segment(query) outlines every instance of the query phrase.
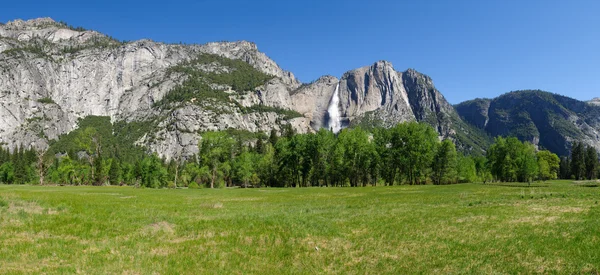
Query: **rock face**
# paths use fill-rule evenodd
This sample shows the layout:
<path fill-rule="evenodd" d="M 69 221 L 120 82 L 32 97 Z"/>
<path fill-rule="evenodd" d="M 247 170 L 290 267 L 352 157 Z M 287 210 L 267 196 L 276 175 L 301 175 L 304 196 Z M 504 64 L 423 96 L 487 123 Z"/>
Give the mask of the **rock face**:
<path fill-rule="evenodd" d="M 459 104 L 456 108 L 462 117 L 467 121 L 483 129 L 493 136 L 515 136 L 522 140 L 529 141 L 541 148 L 550 150 L 560 155 L 568 155 L 573 141 L 581 141 L 600 150 L 600 107 L 570 98 L 537 90 L 509 92 L 492 100 L 474 100 Z"/>
<path fill-rule="evenodd" d="M 348 72 L 343 75 L 340 85 L 340 98 L 342 115 L 350 121 L 358 119 L 366 114 L 374 114 L 385 125 L 392 125 L 402 121 L 414 121 L 415 117 L 411 108 L 408 95 L 403 82 L 402 75 L 395 71 L 391 63 L 383 61 L 380 61 L 368 67 L 359 68 Z"/>
<path fill-rule="evenodd" d="M 426 122 L 436 129 L 441 138 L 449 138 L 455 141 L 461 150 L 478 154 L 483 152 L 490 142 L 490 138 L 481 130 L 466 124 L 458 115 L 455 110 L 435 87 L 431 78 L 412 69 L 402 72 L 395 71 L 391 63 L 384 61 L 380 61 L 370 66 L 350 71 L 344 74 L 340 82 L 340 92 L 342 113 L 348 124 L 366 127 L 378 126 L 389 127 L 401 122 L 412 121 Z"/>
<path fill-rule="evenodd" d="M 285 108 L 291 108 L 289 91 L 299 88 L 300 84 L 293 74 L 283 70 L 263 53 L 259 52 L 255 44 L 246 41 L 214 43 L 188 46 L 171 45 L 144 40 L 127 43 L 122 43 L 97 32 L 69 28 L 48 18 L 25 21 L 16 20 L 0 26 L 0 123 L 0 142 L 10 147 L 21 145 L 43 147 L 47 142 L 76 128 L 78 119 L 91 115 L 111 117 L 112 121 L 127 120 L 140 120 L 160 115 L 169 117 L 163 124 L 174 123 L 184 129 L 196 131 L 219 130 L 233 128 L 251 131 L 267 131 L 273 128 L 279 129 L 280 125 L 290 123 L 300 132 L 311 131 L 309 119 L 297 119 L 282 122 L 276 113 L 244 114 L 234 112 L 226 115 L 211 114 L 210 110 L 186 106 L 168 113 L 156 109 L 153 105 L 186 79 L 186 75 L 166 73 L 172 66 L 191 59 L 203 53 L 216 54 L 227 58 L 243 60 L 258 70 L 273 76 L 273 80 L 259 89 L 257 94 L 250 93 L 249 97 L 264 105 Z M 167 157 L 179 154 L 192 154 L 197 148 L 198 133 L 186 132 L 177 127 L 172 130 L 159 131 L 160 143 L 141 143 Z"/>
<path fill-rule="evenodd" d="M 587 102 L 594 105 L 600 106 L 600 97 L 598 97 L 591 100 Z"/>
<path fill-rule="evenodd" d="M 316 130 L 323 127 L 327 127 L 327 110 L 330 100 L 339 81 L 336 77 L 330 76 L 323 76 L 311 84 L 305 85 L 292 92 L 291 98 L 292 104 L 292 108 L 311 120 L 311 127 Z"/>
<path fill-rule="evenodd" d="M 168 158 L 197 154 L 200 134 L 206 131 L 238 130 L 252 132 L 280 131 L 288 124 L 300 134 L 328 127 L 330 102 L 337 102 L 343 126 L 388 127 L 407 121 L 423 121 L 433 126 L 442 138 L 452 138 L 463 151 L 482 153 L 490 143 L 489 135 L 515 135 L 560 153 L 568 149 L 572 140 L 581 139 L 600 149 L 598 134 L 600 127 L 598 111 L 599 98 L 589 104 L 557 96 L 539 96 L 528 105 L 513 94 L 492 100 L 475 100 L 452 107 L 435 87 L 431 78 L 414 70 L 397 72 L 389 62 L 383 61 L 347 72 L 340 78 L 324 76 L 309 84 L 301 84 L 292 73 L 285 71 L 258 49 L 256 45 L 247 41 L 210 43 L 202 45 L 173 45 L 144 40 L 124 43 L 97 32 L 67 26 L 47 18 L 26 21 L 16 20 L 0 26 L 0 144 L 12 148 L 17 146 L 42 147 L 77 128 L 79 119 L 92 115 L 110 117 L 112 122 L 146 125 L 141 136 L 135 143 Z M 331 100 L 338 86 L 338 100 Z M 248 87 L 248 82 L 255 83 L 261 79 L 259 84 Z"/>
<path fill-rule="evenodd" d="M 285 71 L 258 49 L 256 45 L 247 41 L 210 43 L 202 45 L 173 45 L 144 40 L 122 43 L 100 33 L 79 28 L 73 29 L 47 18 L 26 21 L 16 20 L 0 26 L 0 109 L 0 142 L 10 148 L 17 146 L 43 147 L 60 136 L 77 128 L 78 119 L 88 116 L 109 116 L 113 122 L 153 122 L 153 129 L 136 142 L 167 158 L 175 156 L 188 156 L 196 153 L 199 136 L 201 132 L 234 129 L 253 132 L 279 130 L 287 123 L 301 134 L 328 126 L 328 108 L 335 90 L 339 85 L 339 99 L 343 125 L 348 126 L 368 122 L 373 126 L 392 126 L 399 122 L 419 120 L 428 122 L 437 129 L 441 137 L 455 138 L 455 126 L 461 124 L 454 110 L 435 88 L 430 78 L 415 71 L 397 72 L 389 62 L 383 61 L 345 73 L 341 79 L 331 76 L 324 76 L 309 84 L 301 84 L 292 73 Z M 191 98 L 161 106 L 156 106 L 168 95 L 196 76 L 171 70 L 204 54 L 209 54 L 245 62 L 255 69 L 273 77 L 263 85 L 247 91 L 235 91 L 232 85 L 221 83 L 207 83 L 211 88 L 223 94 L 219 102 L 208 98 Z M 214 62 L 187 68 L 209 74 L 231 73 L 237 69 Z M 303 117 L 287 117 L 276 110 L 294 110 Z"/>

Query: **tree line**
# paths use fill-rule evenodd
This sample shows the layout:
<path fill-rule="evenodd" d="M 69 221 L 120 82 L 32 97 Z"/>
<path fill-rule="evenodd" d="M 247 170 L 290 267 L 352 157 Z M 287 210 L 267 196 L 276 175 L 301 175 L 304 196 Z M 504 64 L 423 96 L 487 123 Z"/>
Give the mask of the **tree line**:
<path fill-rule="evenodd" d="M 369 132 L 360 128 L 344 129 L 337 135 L 325 129 L 310 134 L 295 134 L 291 127 L 286 127 L 279 136 L 274 130 L 268 135 L 262 135 L 250 142 L 234 136 L 226 132 L 208 132 L 203 134 L 199 144 L 199 154 L 186 159 L 175 157 L 167 160 L 154 154 L 145 154 L 141 157 L 133 157 L 106 149 L 99 131 L 93 127 L 87 127 L 78 132 L 72 139 L 78 149 L 65 152 L 39 151 L 18 148 L 11 153 L 4 149 L 0 149 L 0 183 L 12 184 L 121 185 L 133 185 L 156 188 L 171 187 L 223 187 L 228 186 L 267 187 L 349 186 L 354 187 L 371 185 L 430 184 L 440 185 L 468 182 L 527 182 L 560 178 L 587 179 L 598 178 L 598 155 L 593 147 L 586 147 L 581 143 L 574 143 L 572 156 L 561 158 L 547 150 L 538 150 L 531 144 L 512 137 L 507 138 L 497 137 L 485 156 L 468 156 L 458 152 L 453 142 L 448 139 L 440 140 L 432 127 L 424 123 L 410 122 L 399 124 L 389 129 L 377 128 Z"/>

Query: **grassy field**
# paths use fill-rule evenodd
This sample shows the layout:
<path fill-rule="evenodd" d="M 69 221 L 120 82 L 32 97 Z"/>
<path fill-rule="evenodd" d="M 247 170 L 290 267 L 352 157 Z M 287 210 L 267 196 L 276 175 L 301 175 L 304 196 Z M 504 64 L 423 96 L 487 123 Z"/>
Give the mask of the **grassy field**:
<path fill-rule="evenodd" d="M 135 189 L 128 187 L 64 187 L 0 186 L 0 273 L 172 274 L 187 273 L 259 273 L 263 274 L 314 273 L 589 273 L 597 274 L 600 270 L 600 188 L 577 186 L 569 182 L 554 182 L 535 186 L 470 184 L 446 186 L 418 186 L 346 188 L 184 190 Z"/>

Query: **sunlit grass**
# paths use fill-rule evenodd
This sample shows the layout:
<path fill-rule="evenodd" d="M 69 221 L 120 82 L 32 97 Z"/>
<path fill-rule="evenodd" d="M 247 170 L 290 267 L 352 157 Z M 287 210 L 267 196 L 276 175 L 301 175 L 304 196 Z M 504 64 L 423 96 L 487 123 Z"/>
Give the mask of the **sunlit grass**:
<path fill-rule="evenodd" d="M 583 188 L 565 180 L 537 187 L 472 184 L 444 186 L 419 186 L 344 188 L 179 190 L 134 189 L 129 187 L 60 187 L 0 186 L 0 273 L 79 273 L 94 274 L 117 273 L 139 274 L 218 273 L 372 273 L 596 273 L 600 271 L 600 213 L 598 188 Z"/>

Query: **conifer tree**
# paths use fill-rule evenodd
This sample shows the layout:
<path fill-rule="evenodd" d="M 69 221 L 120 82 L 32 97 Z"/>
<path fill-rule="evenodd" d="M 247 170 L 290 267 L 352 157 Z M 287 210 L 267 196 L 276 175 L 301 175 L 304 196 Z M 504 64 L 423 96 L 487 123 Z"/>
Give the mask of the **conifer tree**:
<path fill-rule="evenodd" d="M 598 162 L 598 155 L 596 149 L 593 147 L 589 146 L 586 150 L 585 159 L 585 165 L 586 175 L 587 179 L 591 180 L 597 178 Z"/>
<path fill-rule="evenodd" d="M 583 144 L 580 142 L 574 142 L 571 153 L 571 172 L 574 176 L 576 180 L 580 180 L 584 178 L 586 173 L 585 154 L 585 150 Z"/>

